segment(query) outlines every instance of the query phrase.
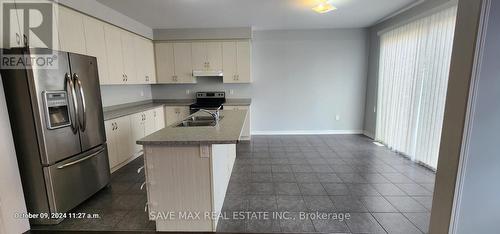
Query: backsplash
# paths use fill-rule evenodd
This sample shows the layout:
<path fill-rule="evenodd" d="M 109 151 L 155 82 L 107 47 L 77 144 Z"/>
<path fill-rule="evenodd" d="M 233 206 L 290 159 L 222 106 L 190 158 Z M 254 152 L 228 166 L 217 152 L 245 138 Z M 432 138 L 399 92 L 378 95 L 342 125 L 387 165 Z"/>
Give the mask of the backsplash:
<path fill-rule="evenodd" d="M 128 103 L 141 101 L 148 100 L 152 100 L 152 94 L 150 85 L 105 85 L 100 87 L 101 91 L 102 103 L 103 107 Z"/>
<path fill-rule="evenodd" d="M 222 83 L 222 78 L 214 77 L 197 77 L 197 84 L 177 84 L 161 85 L 157 84 L 155 85 L 151 85 L 151 89 L 152 95 L 154 99 L 178 99 L 195 98 L 195 92 L 202 91 L 226 91 L 226 98 L 251 98 L 252 84 L 226 84 Z M 190 90 L 188 94 L 186 90 Z"/>

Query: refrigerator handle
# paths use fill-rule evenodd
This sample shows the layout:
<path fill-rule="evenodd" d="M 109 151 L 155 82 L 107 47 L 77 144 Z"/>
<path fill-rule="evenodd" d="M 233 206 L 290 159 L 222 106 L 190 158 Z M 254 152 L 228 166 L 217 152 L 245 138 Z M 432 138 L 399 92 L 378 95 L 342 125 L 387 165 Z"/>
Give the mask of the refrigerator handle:
<path fill-rule="evenodd" d="M 89 155 L 74 161 L 58 166 L 57 167 L 58 169 L 62 169 L 66 167 L 74 165 L 82 162 L 98 155 L 103 152 L 106 148 L 102 148 L 97 151 Z"/>
<path fill-rule="evenodd" d="M 71 101 L 73 105 L 73 112 L 70 107 L 70 112 L 72 112 L 70 115 L 71 121 L 71 127 L 74 133 L 76 133 L 78 130 L 77 119 L 78 110 L 78 106 L 75 93 L 74 85 L 73 81 L 68 73 L 65 74 L 65 75 L 67 90 L 69 96 L 71 96 Z"/>
<path fill-rule="evenodd" d="M 81 101 L 82 105 L 82 117 L 80 120 L 79 118 L 80 127 L 81 131 L 85 131 L 86 127 L 86 116 L 87 110 L 86 112 L 85 96 L 83 87 L 80 80 L 79 79 L 78 75 L 75 73 L 73 74 L 73 78 L 75 81 L 75 83 L 78 87 Z M 80 118 L 80 115 L 78 115 L 79 117 Z"/>

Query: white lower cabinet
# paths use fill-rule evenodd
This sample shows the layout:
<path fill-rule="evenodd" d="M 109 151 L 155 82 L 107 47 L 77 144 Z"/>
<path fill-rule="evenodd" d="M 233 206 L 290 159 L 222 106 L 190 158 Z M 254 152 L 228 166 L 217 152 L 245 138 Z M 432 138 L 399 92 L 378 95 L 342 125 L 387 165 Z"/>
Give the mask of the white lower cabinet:
<path fill-rule="evenodd" d="M 110 166 L 111 170 L 114 171 L 123 163 L 129 159 L 132 155 L 131 147 L 125 147 L 131 144 L 128 143 L 131 141 L 131 127 L 130 116 L 126 116 L 106 121 L 105 124 L 106 135 L 108 148 L 108 154 Z"/>
<path fill-rule="evenodd" d="M 110 167 L 112 172 L 115 171 L 133 159 L 142 154 L 142 146 L 136 144 L 136 141 L 161 129 L 165 127 L 164 114 L 163 106 L 153 109 L 118 118 L 105 121 L 105 128 L 108 148 L 108 152 Z"/>
<path fill-rule="evenodd" d="M 240 140 L 246 140 L 244 141 L 251 140 L 251 122 L 250 118 L 251 114 L 250 113 L 251 111 L 250 106 L 236 106 L 224 105 L 224 110 L 248 110 L 246 118 L 242 131 Z"/>
<path fill-rule="evenodd" d="M 184 119 L 191 114 L 188 106 L 166 106 L 165 109 L 165 120 L 166 126 L 169 126 Z"/>
<path fill-rule="evenodd" d="M 145 135 L 145 130 L 146 124 L 145 122 L 146 118 L 146 113 L 142 112 L 131 115 L 131 136 L 132 134 L 131 142 L 128 143 L 133 146 L 133 155 L 140 154 L 142 150 L 142 146 L 141 146 L 137 144 L 136 143 L 137 140 L 143 138 Z"/>

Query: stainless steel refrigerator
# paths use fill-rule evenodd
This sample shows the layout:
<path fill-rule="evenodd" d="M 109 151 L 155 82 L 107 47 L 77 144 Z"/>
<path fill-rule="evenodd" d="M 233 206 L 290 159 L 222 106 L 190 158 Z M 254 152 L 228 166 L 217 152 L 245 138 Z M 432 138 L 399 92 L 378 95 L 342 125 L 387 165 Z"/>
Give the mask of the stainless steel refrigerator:
<path fill-rule="evenodd" d="M 16 48 L 3 51 L 4 56 L 23 54 L 28 57 L 38 54 L 53 54 L 54 61 L 57 69 L 51 68 L 31 68 L 24 66 L 20 69 L 10 69 L 2 68 L 1 72 L 22 183 L 28 211 L 32 213 L 42 213 L 49 214 L 48 218 L 30 219 L 32 224 L 53 224 L 59 222 L 63 219 L 50 217 L 51 213 L 63 213 L 69 211 L 107 185 L 110 179 L 110 172 L 107 151 L 100 90 L 96 58 L 77 54 L 43 49 L 28 49 Z"/>

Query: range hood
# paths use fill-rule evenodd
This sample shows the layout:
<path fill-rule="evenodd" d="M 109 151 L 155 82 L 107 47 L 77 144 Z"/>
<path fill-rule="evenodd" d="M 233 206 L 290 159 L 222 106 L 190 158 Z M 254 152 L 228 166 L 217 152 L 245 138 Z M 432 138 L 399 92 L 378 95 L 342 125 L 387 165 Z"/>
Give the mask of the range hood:
<path fill-rule="evenodd" d="M 222 77 L 223 75 L 223 71 L 217 70 L 193 70 L 193 76 L 196 77 Z"/>

